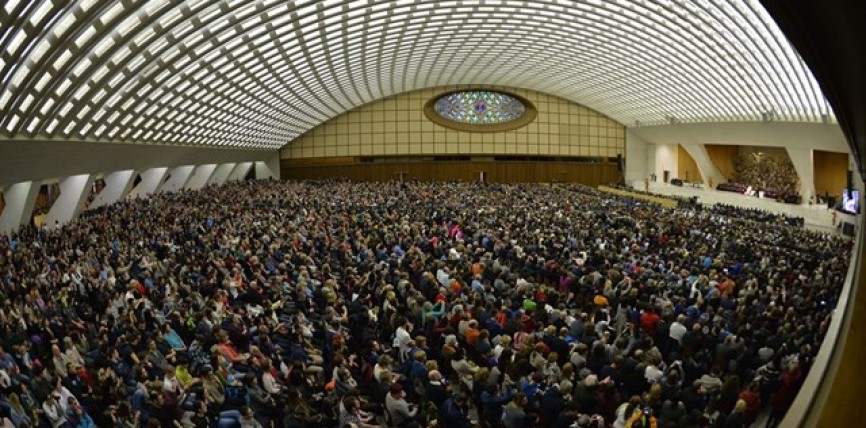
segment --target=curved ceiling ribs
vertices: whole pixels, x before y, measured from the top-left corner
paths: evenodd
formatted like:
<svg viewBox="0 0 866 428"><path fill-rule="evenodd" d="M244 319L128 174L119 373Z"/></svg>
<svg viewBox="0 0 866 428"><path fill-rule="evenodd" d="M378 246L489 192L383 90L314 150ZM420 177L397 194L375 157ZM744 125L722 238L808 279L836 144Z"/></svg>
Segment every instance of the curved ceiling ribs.
<svg viewBox="0 0 866 428"><path fill-rule="evenodd" d="M702 0L532 1L514 0L322 0L82 0L63 2L48 0L5 0L0 12L0 138L105 141L276 149L329 118L381 97L424 87L461 84L495 84L544 91L585 105L628 125L720 121L836 121L813 76L757 0L720 1Z"/></svg>

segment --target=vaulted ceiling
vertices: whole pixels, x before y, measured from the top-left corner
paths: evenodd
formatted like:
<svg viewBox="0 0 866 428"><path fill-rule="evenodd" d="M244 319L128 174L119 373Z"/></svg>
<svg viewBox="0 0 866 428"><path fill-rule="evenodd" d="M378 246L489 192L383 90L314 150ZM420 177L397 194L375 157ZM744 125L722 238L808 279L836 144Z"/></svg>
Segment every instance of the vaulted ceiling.
<svg viewBox="0 0 866 428"><path fill-rule="evenodd" d="M0 139L72 140L276 149L331 117L379 98L415 89L452 84L492 84L526 88L549 93L589 106L629 126L690 122L751 121L835 122L835 116L811 73L757 0L532 0L396 0L392 1L228 0L5 0L0 10Z"/></svg>

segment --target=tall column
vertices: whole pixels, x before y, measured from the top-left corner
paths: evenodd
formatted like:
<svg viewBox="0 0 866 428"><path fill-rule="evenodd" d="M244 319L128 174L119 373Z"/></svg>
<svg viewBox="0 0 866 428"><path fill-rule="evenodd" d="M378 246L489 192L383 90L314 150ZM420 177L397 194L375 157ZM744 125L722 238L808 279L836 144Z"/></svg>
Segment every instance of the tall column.
<svg viewBox="0 0 866 428"><path fill-rule="evenodd" d="M646 141L634 134L631 130L626 130L626 137L625 170L625 181L638 188L643 188L643 181L649 178L649 172L647 168L648 150Z"/></svg>
<svg viewBox="0 0 866 428"><path fill-rule="evenodd" d="M82 174L68 177L60 182L60 194L51 207L45 219L45 224L49 226L56 224L63 225L76 218L82 210L89 195L94 181L93 175L87 174Z"/></svg>
<svg viewBox="0 0 866 428"><path fill-rule="evenodd" d="M678 149L676 144L653 144L648 149L648 155L652 156L654 161L649 166L648 174L656 174L656 183L664 183L664 171L669 171L669 179L677 177L678 168Z"/></svg>
<svg viewBox="0 0 866 428"><path fill-rule="evenodd" d="M258 161L255 163L256 173L256 179L280 179L280 160L279 151L275 151L274 154L263 161Z"/></svg>
<svg viewBox="0 0 866 428"><path fill-rule="evenodd" d="M40 182L27 181L10 185L3 189L3 194L5 202L5 207L0 215L0 233L9 234L19 229L20 227L29 223L40 187Z"/></svg>
<svg viewBox="0 0 866 428"><path fill-rule="evenodd" d="M814 179L814 166L813 153L812 149L794 148L786 148L788 154L799 177L800 185L800 194L803 204L807 204L815 192Z"/></svg>
<svg viewBox="0 0 866 428"><path fill-rule="evenodd" d="M696 164L701 175L702 180L705 186L708 186L710 181L712 181L714 186L725 181L725 179L710 158L705 146L702 144L681 144L684 150L692 157Z"/></svg>
<svg viewBox="0 0 866 428"><path fill-rule="evenodd" d="M178 166L169 172L169 178L166 179L159 191L160 193L165 192L175 192L184 189L189 180L194 169L194 165Z"/></svg>
<svg viewBox="0 0 866 428"><path fill-rule="evenodd" d="M229 177L231 173L234 169L236 165L235 163L228 163L226 164L221 164L217 166L207 183L209 185L216 185L218 186L224 184Z"/></svg>
<svg viewBox="0 0 866 428"><path fill-rule="evenodd" d="M105 182L105 186L95 198L89 208L96 208L105 205L113 204L128 194L132 187L135 175L135 170L123 170L116 171L103 177L103 181Z"/></svg>
<svg viewBox="0 0 866 428"><path fill-rule="evenodd" d="M195 190L203 188L207 183L216 168L217 164L206 164L204 165L198 165L193 172L192 176L186 186L186 189Z"/></svg>
<svg viewBox="0 0 866 428"><path fill-rule="evenodd" d="M131 190L128 196L131 198L146 197L155 193L159 189L165 178L168 171L168 167L159 167L145 170L139 173L141 180L138 185Z"/></svg>
<svg viewBox="0 0 866 428"><path fill-rule="evenodd" d="M227 181L241 181L245 179L250 170L253 166L253 162L242 162L237 164L229 176Z"/></svg>

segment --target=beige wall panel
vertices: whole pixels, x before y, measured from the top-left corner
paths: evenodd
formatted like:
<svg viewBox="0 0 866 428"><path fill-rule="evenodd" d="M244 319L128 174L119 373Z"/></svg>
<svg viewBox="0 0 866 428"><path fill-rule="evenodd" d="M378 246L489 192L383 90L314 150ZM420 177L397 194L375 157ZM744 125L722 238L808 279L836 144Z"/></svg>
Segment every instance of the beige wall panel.
<svg viewBox="0 0 866 428"><path fill-rule="evenodd" d="M461 132L443 127L432 122L423 114L426 101L448 91L474 88L463 86L448 86L422 90L401 94L364 105L328 121L292 141L281 150L281 159L293 159L335 156L446 154L477 155L514 154L588 156L590 146L600 156L614 156L618 153L624 153L625 139L625 126L583 106L551 95L528 90L491 86L486 88L509 92L522 96L537 108L537 117L533 122L517 130L492 133Z"/></svg>

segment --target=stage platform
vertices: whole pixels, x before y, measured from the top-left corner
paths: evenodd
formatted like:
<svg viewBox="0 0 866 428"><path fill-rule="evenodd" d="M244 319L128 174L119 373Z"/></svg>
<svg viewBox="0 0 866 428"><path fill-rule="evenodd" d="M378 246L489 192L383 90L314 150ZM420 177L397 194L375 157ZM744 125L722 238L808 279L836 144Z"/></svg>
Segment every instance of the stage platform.
<svg viewBox="0 0 866 428"><path fill-rule="evenodd" d="M679 187L664 183L650 183L649 190L653 194L681 197L697 197L700 204L705 205L711 205L719 203L748 208L753 208L803 218L808 228L828 232L835 232L840 221L858 224L856 216L836 212L836 224L833 223L833 211L824 205L792 204L787 204L764 198L759 198L731 192L719 191L712 189L689 187ZM632 184L636 190L644 190L644 181L637 181Z"/></svg>

